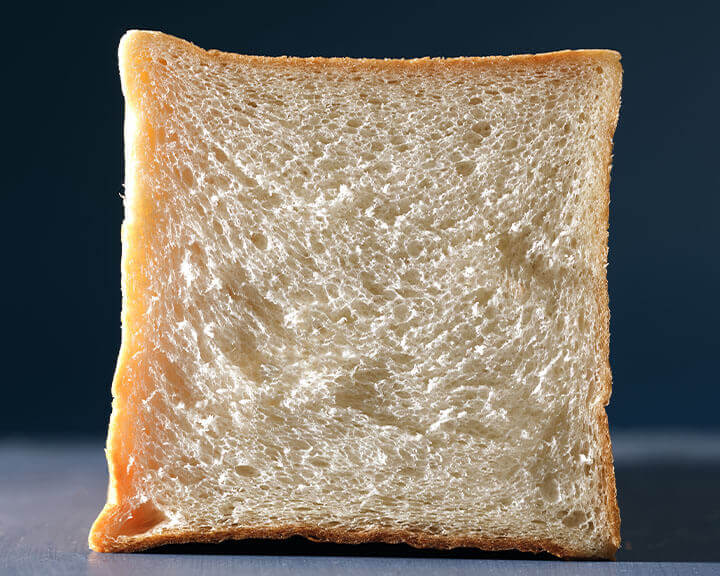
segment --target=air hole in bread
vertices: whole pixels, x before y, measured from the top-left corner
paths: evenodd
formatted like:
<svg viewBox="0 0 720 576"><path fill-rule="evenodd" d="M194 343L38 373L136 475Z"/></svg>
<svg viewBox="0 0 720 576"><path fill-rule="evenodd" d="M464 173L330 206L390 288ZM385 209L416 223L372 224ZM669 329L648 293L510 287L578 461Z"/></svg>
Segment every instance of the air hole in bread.
<svg viewBox="0 0 720 576"><path fill-rule="evenodd" d="M263 250L267 249L268 244L267 237L263 234L259 232L251 233L251 241L258 249Z"/></svg>
<svg viewBox="0 0 720 576"><path fill-rule="evenodd" d="M255 467L248 465L241 465L235 467L235 471L239 476L250 477L257 477L260 473Z"/></svg>
<svg viewBox="0 0 720 576"><path fill-rule="evenodd" d="M228 157L223 150L216 146L214 146L212 150L214 155L220 163L225 163L228 161Z"/></svg>
<svg viewBox="0 0 720 576"><path fill-rule="evenodd" d="M558 502L560 497L558 484L556 479L552 476L547 476L543 481L540 486L542 495L544 499L552 503Z"/></svg>
<svg viewBox="0 0 720 576"><path fill-rule="evenodd" d="M459 175L465 177L470 175L475 169L475 162L468 160L460 161L455 163L455 169Z"/></svg>
<svg viewBox="0 0 720 576"><path fill-rule="evenodd" d="M192 169L188 166L184 166L181 170L181 177L183 184L189 188L192 188L195 184L195 180Z"/></svg>
<svg viewBox="0 0 720 576"><path fill-rule="evenodd" d="M562 519L563 524L569 528L575 528L581 525L585 521L587 517L586 513L580 510L575 510L570 513Z"/></svg>
<svg viewBox="0 0 720 576"><path fill-rule="evenodd" d="M122 507L118 510L112 533L124 536L136 536L152 530L152 529L166 520L165 514L152 501L147 501L131 508Z"/></svg>

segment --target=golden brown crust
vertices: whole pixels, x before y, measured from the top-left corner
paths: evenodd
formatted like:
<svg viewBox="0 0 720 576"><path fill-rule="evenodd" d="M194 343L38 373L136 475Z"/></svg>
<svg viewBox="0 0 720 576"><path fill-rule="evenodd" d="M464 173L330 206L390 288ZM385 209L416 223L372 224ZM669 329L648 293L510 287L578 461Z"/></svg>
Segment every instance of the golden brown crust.
<svg viewBox="0 0 720 576"><path fill-rule="evenodd" d="M135 127L126 132L126 154L128 201L126 205L126 221L123 227L123 260L122 264L123 304L122 345L113 384L113 410L108 434L107 455L110 477L107 503L91 530L89 544L93 550L104 552L141 550L165 544L196 542L218 542L230 539L263 538L282 539L297 535L316 541L343 543L405 543L418 548L441 548L474 547L492 551L514 549L530 552L546 551L561 557L588 557L585 551L566 549L551 541L507 538L447 536L397 529L356 531L340 528L321 528L317 526L240 527L226 530L168 532L145 536L134 530L153 527L159 520L155 510L129 509L133 494L133 468L129 464L135 444L134 405L143 368L135 358L142 346L139 322L144 306L145 267L148 256L143 249L152 227L151 193L143 188L142 178L133 172L132 162L147 163L154 137L152 126L138 114L143 98L142 79L127 73L122 76L127 112ZM448 70L474 71L491 67L540 66L604 61L620 69L618 52L604 50L565 51L534 55L458 58L445 59L383 60L336 58L301 58L245 56L214 51L207 52L183 40L155 32L132 31L124 37L119 51L126 70L143 63L145 42L165 43L167 47L193 51L201 58L233 64L251 64L255 66L285 66L303 70L380 71L428 74ZM611 541L598 557L612 558L619 544L619 514L616 501L614 473L605 406L609 399L611 384L610 368L606 365L591 400L599 398L597 423L600 433L602 464L602 491L613 532ZM619 96L613 115L608 122L606 164L610 165L612 141L619 104ZM607 315L607 281L604 275L597 286L598 309ZM603 358L608 358L609 334L607 318L603 318L600 340ZM609 171L605 180L604 213L601 217L607 232ZM607 260L603 252L602 271Z"/></svg>
<svg viewBox="0 0 720 576"><path fill-rule="evenodd" d="M142 176L133 167L151 164L154 134L152 124L137 111L141 108L144 89L139 75L128 72L137 62L143 35L135 35L120 45L121 70L122 87L126 102L125 115L125 154L126 174L125 220L122 226L122 261L121 266L122 300L122 331L121 346L112 385L113 402L108 432L106 453L109 475L107 503L92 526L89 538L90 547L95 549L93 542L117 531L118 521L118 509L122 509L133 495L134 468L129 465L136 442L135 438L136 406L133 401L138 393L138 383L143 381L143 368L136 354L142 349L141 315L146 306L148 280L145 275L148 257L146 247L153 225L151 195L144 184Z"/></svg>
<svg viewBox="0 0 720 576"><path fill-rule="evenodd" d="M546 552L562 558L587 558L587 552L564 548L549 540L533 540L508 538L447 536L396 529L375 529L359 531L337 528L324 528L316 526L289 525L274 527L240 527L222 530L173 531L147 536L117 540L105 539L94 542L93 550L100 552L134 552L169 544L204 543L217 543L229 540L258 539L285 539L295 536L300 536L315 542L324 542L340 544L363 544L372 543L407 544L417 549L427 548L448 550L458 548L477 548L487 551L515 550L534 553ZM596 557L605 559L614 557L614 550Z"/></svg>
<svg viewBox="0 0 720 576"><path fill-rule="evenodd" d="M164 41L169 47L176 47L194 52L199 56L217 61L273 67L285 66L308 71L323 69L333 69L347 71L373 71L420 72L427 73L437 70L454 69L477 70L492 67L516 66L520 64L543 66L560 63L569 64L581 62L603 60L609 62L619 62L621 55L617 51L592 49L582 50L567 50L536 54L528 54L503 56L457 57L448 58L430 57L407 59L383 59L332 57L311 57L307 58L283 56L274 57L243 55L215 50L206 51L188 41L159 32L132 30L125 35L133 40L152 37L154 42Z"/></svg>
<svg viewBox="0 0 720 576"><path fill-rule="evenodd" d="M600 267L601 273L596 293L598 308L602 313L603 317L599 323L601 331L598 337L601 348L601 355L605 362L599 377L599 389L595 392L600 401L596 406L601 458L601 487L611 532L611 545L614 546L613 556L620 544L620 517L617 498L612 449L607 416L605 408L609 404L612 388L612 375L609 360L609 342L610 338L609 323L609 300L606 270L607 258L610 195L609 195L613 140L619 114L620 102L620 90L622 78L622 66L618 60L613 67L612 87L613 99L605 128L605 147L603 153L602 166L606 167L603 177L602 194L600 201L601 210L600 221L602 245Z"/></svg>

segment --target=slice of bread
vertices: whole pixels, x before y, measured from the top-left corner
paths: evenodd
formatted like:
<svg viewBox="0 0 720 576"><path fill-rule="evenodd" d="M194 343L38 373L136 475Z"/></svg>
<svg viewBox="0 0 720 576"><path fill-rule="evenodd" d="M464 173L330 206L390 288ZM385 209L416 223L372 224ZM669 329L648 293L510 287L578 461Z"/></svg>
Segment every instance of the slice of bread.
<svg viewBox="0 0 720 576"><path fill-rule="evenodd" d="M547 552L566 557L612 557L619 544L619 519L606 412L611 389L606 264L611 145L619 108L621 69L617 52L594 50L507 57L401 60L267 58L208 52L162 33L134 31L123 36L118 53L126 108L126 185L122 272L122 344L113 386L114 397L107 452L110 475L108 502L89 534L92 550L131 551L167 543L298 536L341 543L404 542L417 547L473 547Z"/></svg>

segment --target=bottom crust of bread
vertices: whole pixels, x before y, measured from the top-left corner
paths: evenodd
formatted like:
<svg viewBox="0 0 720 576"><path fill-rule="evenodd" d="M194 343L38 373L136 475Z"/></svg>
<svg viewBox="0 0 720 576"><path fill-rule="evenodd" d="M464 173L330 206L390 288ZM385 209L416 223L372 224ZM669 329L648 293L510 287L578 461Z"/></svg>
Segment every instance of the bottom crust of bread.
<svg viewBox="0 0 720 576"><path fill-rule="evenodd" d="M300 536L314 542L342 544L366 544L371 543L406 544L419 549L432 549L447 550L457 548L475 548L486 551L502 551L515 550L523 552L537 553L546 552L561 558L570 559L614 559L615 548L611 546L596 556L588 556L587 551L582 551L567 549L549 540L534 540L507 538L449 536L390 529L375 529L363 531L351 531L341 528L323 528L315 526L296 525L280 527L238 527L233 529L219 530L179 531L144 536L140 535L121 540L96 538L91 547L97 552L134 552L169 544L208 543L217 543L229 540L262 539L287 539L294 536Z"/></svg>

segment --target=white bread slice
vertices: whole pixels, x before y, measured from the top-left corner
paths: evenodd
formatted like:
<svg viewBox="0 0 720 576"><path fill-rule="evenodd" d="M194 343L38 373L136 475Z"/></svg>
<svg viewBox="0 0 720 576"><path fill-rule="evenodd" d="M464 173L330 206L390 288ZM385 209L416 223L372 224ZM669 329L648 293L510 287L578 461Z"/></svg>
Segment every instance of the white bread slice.
<svg viewBox="0 0 720 576"><path fill-rule="evenodd" d="M110 477L108 501L89 535L92 550L131 551L167 543L297 535L332 542L405 542L416 547L540 550L567 557L612 557L619 544L619 518L605 406L610 396L608 301L606 278L609 169L622 80L618 52L592 50L509 57L401 60L265 58L210 52L161 33L134 31L123 36L118 53L126 108L126 185L122 275L122 344L113 386L114 399L107 449Z"/></svg>

